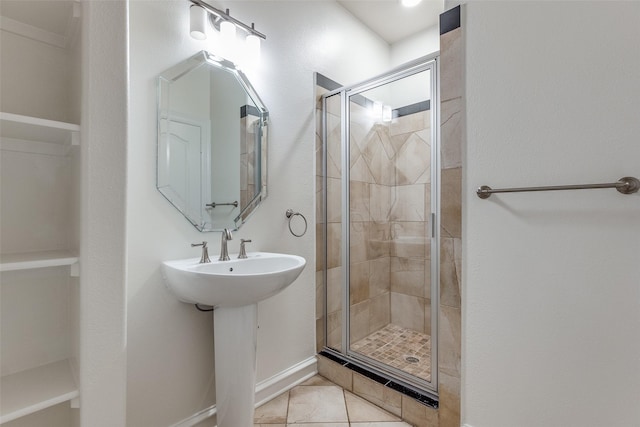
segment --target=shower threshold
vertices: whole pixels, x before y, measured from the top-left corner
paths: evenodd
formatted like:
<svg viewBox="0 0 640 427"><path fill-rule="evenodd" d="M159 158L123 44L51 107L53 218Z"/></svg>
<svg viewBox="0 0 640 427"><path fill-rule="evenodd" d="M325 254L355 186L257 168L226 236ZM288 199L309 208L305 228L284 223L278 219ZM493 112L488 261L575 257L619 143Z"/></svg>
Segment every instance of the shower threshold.
<svg viewBox="0 0 640 427"><path fill-rule="evenodd" d="M409 397L426 406L436 409L440 406L437 397L427 392L388 376L383 372L376 369L368 365L364 365L356 360L343 355L330 348L326 347L317 354L337 364L353 371L382 385Z"/></svg>

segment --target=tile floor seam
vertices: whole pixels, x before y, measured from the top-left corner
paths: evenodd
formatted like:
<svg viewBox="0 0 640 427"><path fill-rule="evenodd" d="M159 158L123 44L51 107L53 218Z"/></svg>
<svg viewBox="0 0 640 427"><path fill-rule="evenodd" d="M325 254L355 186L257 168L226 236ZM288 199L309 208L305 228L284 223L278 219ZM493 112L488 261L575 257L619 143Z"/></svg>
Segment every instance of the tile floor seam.
<svg viewBox="0 0 640 427"><path fill-rule="evenodd" d="M370 425L382 427L386 425L397 427L401 425L405 427L413 427L404 421L399 417L392 414L377 405L363 399L343 388L335 384L318 375L315 382L306 382L286 391L286 408L280 413L285 413L285 418L284 423L278 423L274 418L265 423L259 421L253 426L270 426L279 427L310 426L308 427L330 425L334 426L351 427ZM330 421L324 421L320 419L309 419L289 420L290 410L296 406L293 400L291 391L299 387L303 389L308 386L320 389L335 388L340 389L341 401L344 408L343 416L347 419L337 419ZM380 418L380 414L371 414L374 418L362 418L361 409L358 403L361 401L376 410L392 416L398 420ZM316 380L322 378L322 383ZM351 402L351 410L348 403ZM335 403L339 403L338 399Z"/></svg>
<svg viewBox="0 0 640 427"><path fill-rule="evenodd" d="M288 425L289 410L291 399L291 391L293 388L287 391L287 408L285 412L285 419L284 417L285 423L285 427L286 427L287 423Z"/></svg>
<svg viewBox="0 0 640 427"><path fill-rule="evenodd" d="M345 412L347 416L347 422L351 427L351 418L349 412L349 408L347 404L346 397L346 390L342 389L343 399L345 407Z"/></svg>

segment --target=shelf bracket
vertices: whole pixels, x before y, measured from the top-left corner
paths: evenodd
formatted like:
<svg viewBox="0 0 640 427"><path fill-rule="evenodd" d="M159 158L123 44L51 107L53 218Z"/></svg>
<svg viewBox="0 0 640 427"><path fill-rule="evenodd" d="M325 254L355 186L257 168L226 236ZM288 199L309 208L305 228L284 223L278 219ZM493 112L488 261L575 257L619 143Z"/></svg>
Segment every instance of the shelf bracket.
<svg viewBox="0 0 640 427"><path fill-rule="evenodd" d="M76 262L70 265L70 276L73 277L79 277L80 275L79 262Z"/></svg>
<svg viewBox="0 0 640 427"><path fill-rule="evenodd" d="M74 131L72 132L71 133L71 145L74 146L79 146L80 144L80 132Z"/></svg>
<svg viewBox="0 0 640 427"><path fill-rule="evenodd" d="M76 409L80 408L80 399L81 398L77 397L70 400L70 406L72 409Z"/></svg>

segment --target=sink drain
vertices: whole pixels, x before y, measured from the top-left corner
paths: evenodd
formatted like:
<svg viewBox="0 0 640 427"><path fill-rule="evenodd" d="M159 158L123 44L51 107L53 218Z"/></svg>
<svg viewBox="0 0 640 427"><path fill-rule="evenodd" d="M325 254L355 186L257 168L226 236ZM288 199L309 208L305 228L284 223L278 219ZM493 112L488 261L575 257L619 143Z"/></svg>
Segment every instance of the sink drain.
<svg viewBox="0 0 640 427"><path fill-rule="evenodd" d="M417 363L421 360L417 358L412 356L406 356L405 359L406 362L413 363Z"/></svg>

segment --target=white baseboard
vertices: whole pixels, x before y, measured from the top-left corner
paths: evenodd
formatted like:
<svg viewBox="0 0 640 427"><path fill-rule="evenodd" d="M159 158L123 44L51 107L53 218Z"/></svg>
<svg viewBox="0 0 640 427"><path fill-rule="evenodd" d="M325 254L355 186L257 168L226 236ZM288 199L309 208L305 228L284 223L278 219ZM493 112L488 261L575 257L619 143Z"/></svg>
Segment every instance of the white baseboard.
<svg viewBox="0 0 640 427"><path fill-rule="evenodd" d="M194 426L216 414L216 407L217 406L213 405L188 417L170 426L171 427L190 427Z"/></svg>
<svg viewBox="0 0 640 427"><path fill-rule="evenodd" d="M256 407L257 407L290 389L312 377L318 372L317 367L317 356L313 356L277 374L270 378L260 382L256 386Z"/></svg>
<svg viewBox="0 0 640 427"><path fill-rule="evenodd" d="M317 374L317 358L314 356L284 370L270 378L259 382L256 386L256 392L255 399L257 407L301 383ZM192 427L216 414L216 405L211 406L188 417L169 427Z"/></svg>

